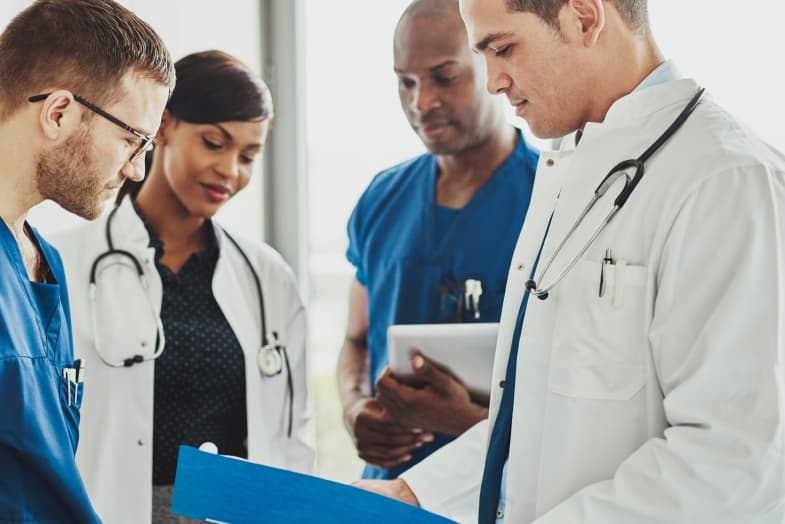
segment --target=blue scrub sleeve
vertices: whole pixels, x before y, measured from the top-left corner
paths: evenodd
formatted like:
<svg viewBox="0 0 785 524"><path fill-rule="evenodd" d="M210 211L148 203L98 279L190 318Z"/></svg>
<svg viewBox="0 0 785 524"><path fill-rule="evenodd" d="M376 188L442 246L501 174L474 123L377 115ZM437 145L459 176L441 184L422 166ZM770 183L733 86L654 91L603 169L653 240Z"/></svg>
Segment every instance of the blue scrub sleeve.
<svg viewBox="0 0 785 524"><path fill-rule="evenodd" d="M349 246L347 250L347 258L352 265L356 267L356 278L362 285L367 287L367 273L363 263L364 259L363 253L364 243L361 233L360 214L360 210L364 200L361 198L351 215L347 227L349 242Z"/></svg>
<svg viewBox="0 0 785 524"><path fill-rule="evenodd" d="M64 381L49 360L45 358L8 357L0 360L0 396L2 408L0 419L0 522L62 522L101 523L90 503L75 462L76 430L78 423L78 405L68 406L63 397L65 393Z"/></svg>

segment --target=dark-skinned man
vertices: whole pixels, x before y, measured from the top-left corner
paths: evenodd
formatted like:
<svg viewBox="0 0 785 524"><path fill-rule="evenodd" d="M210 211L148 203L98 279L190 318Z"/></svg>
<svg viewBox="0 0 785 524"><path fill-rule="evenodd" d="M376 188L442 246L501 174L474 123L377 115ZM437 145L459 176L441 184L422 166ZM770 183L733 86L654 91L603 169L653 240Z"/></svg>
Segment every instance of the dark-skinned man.
<svg viewBox="0 0 785 524"><path fill-rule="evenodd" d="M400 19L394 35L394 64L403 112L429 152L377 174L360 199L349 221L349 260L357 269L351 288L347 335L339 359L338 378L346 425L354 440L360 457L367 461L364 478L391 479L488 416L486 407L471 398L465 387L418 355L412 365L425 387L416 389L397 382L387 370L386 333L391 324L436 323L469 321L498 322L510 259L528 207L538 155L506 119L501 101L487 93L481 58L471 52L456 0L419 0L411 3ZM467 282L480 284L483 291L477 312L462 309Z"/></svg>

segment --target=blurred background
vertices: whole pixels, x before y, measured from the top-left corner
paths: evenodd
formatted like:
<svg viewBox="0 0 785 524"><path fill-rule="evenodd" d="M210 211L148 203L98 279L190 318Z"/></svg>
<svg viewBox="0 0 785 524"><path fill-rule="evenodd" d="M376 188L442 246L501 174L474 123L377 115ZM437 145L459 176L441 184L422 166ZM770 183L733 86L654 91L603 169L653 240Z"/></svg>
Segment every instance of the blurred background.
<svg viewBox="0 0 785 524"><path fill-rule="evenodd" d="M420 142L409 128L398 103L396 79L392 67L392 31L408 0L132 0L120 1L150 23L160 33L176 59L191 52L214 48L230 52L264 76L272 90L277 112L270 141L250 187L223 208L218 217L227 228L243 236L265 240L279 250L296 271L308 310L310 363L317 410L319 474L333 480L348 481L358 478L362 467L343 425L335 382L335 366L345 327L348 292L353 273L344 255L347 244L345 225L358 197L376 172L424 151ZM696 78L722 103L772 144L785 152L785 71L781 57L785 44L780 25L785 16L785 3L780 0L748 0L744 2L719 2L715 0L650 0L650 15L654 32L666 56L675 59L683 74ZM31 222L47 234L80 221L51 204L42 204L31 213ZM0 4L0 27L4 25L30 1L4 0ZM543 148L548 145L528 135L529 140Z"/></svg>

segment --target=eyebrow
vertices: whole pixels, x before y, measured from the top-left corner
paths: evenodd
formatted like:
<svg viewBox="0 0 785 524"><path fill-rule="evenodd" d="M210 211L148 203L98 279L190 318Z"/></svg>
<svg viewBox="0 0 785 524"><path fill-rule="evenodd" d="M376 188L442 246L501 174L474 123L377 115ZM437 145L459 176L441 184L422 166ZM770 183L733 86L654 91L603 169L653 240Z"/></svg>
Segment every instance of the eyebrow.
<svg viewBox="0 0 785 524"><path fill-rule="evenodd" d="M455 60L451 59L429 68L429 72L435 72L442 68L447 66L452 65L459 63ZM406 74L406 72L394 67L394 72L397 74Z"/></svg>
<svg viewBox="0 0 785 524"><path fill-rule="evenodd" d="M477 52L483 52L493 43L498 40L512 36L514 34L510 32L503 32L501 33L494 33L490 34L485 37L480 41L474 45L473 49Z"/></svg>
<svg viewBox="0 0 785 524"><path fill-rule="evenodd" d="M222 134L227 141L234 141L233 135L221 125L217 123L210 124L218 129L219 129ZM244 149L255 148L261 148L261 143L255 143L249 144Z"/></svg>
<svg viewBox="0 0 785 524"><path fill-rule="evenodd" d="M211 124L218 129L220 130L226 140L231 141L235 140L234 139L233 135L221 125L216 123Z"/></svg>

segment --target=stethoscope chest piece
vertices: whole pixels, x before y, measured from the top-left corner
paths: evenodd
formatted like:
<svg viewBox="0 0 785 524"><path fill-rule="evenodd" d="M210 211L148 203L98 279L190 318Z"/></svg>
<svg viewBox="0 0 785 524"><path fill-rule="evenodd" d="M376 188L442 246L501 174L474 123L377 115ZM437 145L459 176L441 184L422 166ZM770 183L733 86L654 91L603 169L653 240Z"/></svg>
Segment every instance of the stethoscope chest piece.
<svg viewBox="0 0 785 524"><path fill-rule="evenodd" d="M282 358L280 346L276 344L277 345L266 345L259 348L257 355L257 364L262 375L269 377L275 376L281 373L283 368L283 358Z"/></svg>

